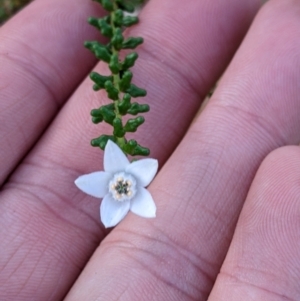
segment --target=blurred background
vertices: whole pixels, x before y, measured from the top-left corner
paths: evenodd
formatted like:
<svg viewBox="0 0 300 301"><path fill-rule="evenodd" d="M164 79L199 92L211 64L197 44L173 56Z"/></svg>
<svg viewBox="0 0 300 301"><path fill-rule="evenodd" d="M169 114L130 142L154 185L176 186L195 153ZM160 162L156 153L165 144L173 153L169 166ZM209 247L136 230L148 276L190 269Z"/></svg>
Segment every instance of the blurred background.
<svg viewBox="0 0 300 301"><path fill-rule="evenodd" d="M18 11L23 7L33 0L0 0L0 25L2 24L10 17ZM132 3L133 3L137 5L140 5L149 0L125 0ZM268 0L261 0L263 3L267 1ZM196 1L200 1L198 0L193 0Z"/></svg>
<svg viewBox="0 0 300 301"><path fill-rule="evenodd" d="M20 9L29 2L31 1L29 0L0 0L0 25L12 15Z"/></svg>
<svg viewBox="0 0 300 301"><path fill-rule="evenodd" d="M10 17L26 5L33 0L0 0L0 25L2 24ZM130 2L136 5L140 5L147 1L145 0L127 0L125 1Z"/></svg>

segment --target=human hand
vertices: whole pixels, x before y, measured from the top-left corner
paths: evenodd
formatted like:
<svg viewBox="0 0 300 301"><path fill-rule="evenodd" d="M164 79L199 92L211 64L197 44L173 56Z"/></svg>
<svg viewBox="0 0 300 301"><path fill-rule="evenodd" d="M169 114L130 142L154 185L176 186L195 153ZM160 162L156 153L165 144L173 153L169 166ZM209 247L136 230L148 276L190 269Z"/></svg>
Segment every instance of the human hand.
<svg viewBox="0 0 300 301"><path fill-rule="evenodd" d="M99 220L100 200L89 197L78 190L73 183L78 175L102 169L102 152L89 146L89 140L105 131L104 125L93 126L89 118L89 110L106 101L105 94L92 92L90 79L83 80L95 64L94 58L82 45L84 40L98 39L98 34L85 21L88 16L101 14L98 5L88 0L36 0L0 29L0 115L1 159L0 182L3 186L0 196L0 301L55 301L64 299L68 301L197 300L221 301L276 300L299 300L300 258L300 172L300 150L297 146L278 147L299 143L300 113L299 91L300 57L300 3L293 0L272 0L257 14L261 1L246 0L212 1L151 0L142 13L140 24L131 29L131 35L144 36L145 44L139 48L140 58L134 70L134 82L147 89L151 111L147 114L146 124L138 132L140 142L151 149L151 157L159 159L162 169L149 188L157 206L157 217L149 220L130 214L110 233L103 228ZM226 69L225 73L208 105L190 126L203 98ZM100 63L94 69L100 70L105 67ZM252 28L245 34L253 20Z"/></svg>

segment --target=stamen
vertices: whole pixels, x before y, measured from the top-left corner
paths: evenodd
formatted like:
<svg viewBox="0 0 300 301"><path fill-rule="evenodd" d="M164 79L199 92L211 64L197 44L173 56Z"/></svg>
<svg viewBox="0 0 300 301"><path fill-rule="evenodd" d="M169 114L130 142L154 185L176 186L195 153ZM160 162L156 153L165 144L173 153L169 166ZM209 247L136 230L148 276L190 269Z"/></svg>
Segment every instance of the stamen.
<svg viewBox="0 0 300 301"><path fill-rule="evenodd" d="M109 190L115 200L121 202L126 200L130 200L136 193L136 182L133 176L129 174L123 173L125 172L121 172L116 174L115 174L113 178L109 183Z"/></svg>

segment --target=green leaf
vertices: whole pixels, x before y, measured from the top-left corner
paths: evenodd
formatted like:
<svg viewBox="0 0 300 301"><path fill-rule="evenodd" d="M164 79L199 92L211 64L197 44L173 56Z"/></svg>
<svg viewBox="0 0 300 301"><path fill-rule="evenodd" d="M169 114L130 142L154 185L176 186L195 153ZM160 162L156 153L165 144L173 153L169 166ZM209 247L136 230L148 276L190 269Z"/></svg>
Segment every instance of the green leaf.
<svg viewBox="0 0 300 301"><path fill-rule="evenodd" d="M108 63L110 62L111 55L109 51L106 46L102 44L97 41L86 41L84 44L85 47L92 51L99 60L102 60Z"/></svg>
<svg viewBox="0 0 300 301"><path fill-rule="evenodd" d="M122 10L120 9L119 9L115 11L113 15L113 21L115 25L115 26L120 27L123 25L123 17L124 15Z"/></svg>
<svg viewBox="0 0 300 301"><path fill-rule="evenodd" d="M109 63L109 67L112 73L114 74L118 74L120 70L120 64L118 54L113 54L111 57L111 59Z"/></svg>
<svg viewBox="0 0 300 301"><path fill-rule="evenodd" d="M144 117L140 116L138 117L133 119L129 119L124 127L124 130L127 132L136 132L137 128L142 124L143 124L145 120Z"/></svg>
<svg viewBox="0 0 300 301"><path fill-rule="evenodd" d="M127 112L127 113L132 115L136 115L140 113L144 113L149 112L150 108L148 104L144 104L132 103L128 111Z"/></svg>
<svg viewBox="0 0 300 301"><path fill-rule="evenodd" d="M92 121L94 124L98 124L102 122L103 121L103 117L92 117Z"/></svg>
<svg viewBox="0 0 300 301"><path fill-rule="evenodd" d="M119 118L115 118L113 124L114 130L113 135L119 138L120 138L124 137L125 133L126 133L124 129L122 124L122 120Z"/></svg>
<svg viewBox="0 0 300 301"><path fill-rule="evenodd" d="M124 39L122 32L123 31L119 28L116 28L113 36L111 40L111 43L115 49L119 51L120 49L121 51L122 47Z"/></svg>
<svg viewBox="0 0 300 301"><path fill-rule="evenodd" d="M113 35L113 30L112 26L108 24L106 20L103 18L104 19L99 19L98 24L99 22L99 27L100 29L102 34L107 37L111 38Z"/></svg>
<svg viewBox="0 0 300 301"><path fill-rule="evenodd" d="M135 7L132 3L126 2L122 0L117 0L117 5L118 3L119 8L127 12L132 13L135 11Z"/></svg>
<svg viewBox="0 0 300 301"><path fill-rule="evenodd" d="M111 0L100 0L100 1L100 2L105 10L110 11L108 12L112 12L114 9L114 8L113 4ZM99 0L97 0L98 2Z"/></svg>
<svg viewBox="0 0 300 301"><path fill-rule="evenodd" d="M124 94L123 99L118 105L118 109L120 114L123 115L125 115L131 106L131 96L128 94Z"/></svg>
<svg viewBox="0 0 300 301"><path fill-rule="evenodd" d="M137 145L131 155L134 156L138 155L143 156L149 156L150 154L150 150L147 148L143 147L139 145Z"/></svg>
<svg viewBox="0 0 300 301"><path fill-rule="evenodd" d="M114 87L113 83L110 81L106 81L105 84L105 89L107 92L109 98L113 100L118 100L119 98L119 93L118 89Z"/></svg>
<svg viewBox="0 0 300 301"><path fill-rule="evenodd" d="M97 109L93 109L90 113L91 116L97 118L102 118L103 120L103 114L102 116L101 108Z"/></svg>
<svg viewBox="0 0 300 301"><path fill-rule="evenodd" d="M147 91L141 88L140 88L133 84L131 84L129 89L125 91L133 97L145 97L147 95Z"/></svg>
<svg viewBox="0 0 300 301"><path fill-rule="evenodd" d="M98 20L100 19L93 17L89 17L88 19L88 23L93 26L100 30L99 24Z"/></svg>
<svg viewBox="0 0 300 301"><path fill-rule="evenodd" d="M123 42L122 47L122 49L134 49L138 46L144 42L144 39L140 37L131 37L129 38Z"/></svg>
<svg viewBox="0 0 300 301"><path fill-rule="evenodd" d="M108 81L112 81L113 79L113 77L111 76L104 76L99 74L95 72L91 72L90 75L91 80L94 82L95 82L96 85L94 85L93 89L97 91L104 88L105 86L105 82Z"/></svg>
<svg viewBox="0 0 300 301"><path fill-rule="evenodd" d="M110 140L116 143L117 141L117 139L113 136L105 135L101 135L100 137L93 139L92 138L91 145L94 147L99 147L103 150L104 150L106 145L108 141L109 140Z"/></svg>
<svg viewBox="0 0 300 301"><path fill-rule="evenodd" d="M139 18L135 16L127 16L123 18L122 23L123 26L129 27L138 23L139 22Z"/></svg>
<svg viewBox="0 0 300 301"><path fill-rule="evenodd" d="M137 61L138 55L136 52L133 52L129 54L125 57L123 64L122 62L122 70L124 70L124 71L129 69L130 68L134 66L136 59Z"/></svg>
<svg viewBox="0 0 300 301"><path fill-rule="evenodd" d="M148 156L150 154L150 150L147 148L141 146L136 142L138 141L131 139L133 140L130 140L122 147L123 151L133 156L138 155L144 156Z"/></svg>
<svg viewBox="0 0 300 301"><path fill-rule="evenodd" d="M128 70L124 72L121 79L119 83L120 90L123 92L125 92L128 88L129 90L130 86L133 75L131 71Z"/></svg>
<svg viewBox="0 0 300 301"><path fill-rule="evenodd" d="M113 125L113 122L116 116L115 111L114 104L111 104L103 106L100 109L100 111L103 117L103 120L107 123Z"/></svg>

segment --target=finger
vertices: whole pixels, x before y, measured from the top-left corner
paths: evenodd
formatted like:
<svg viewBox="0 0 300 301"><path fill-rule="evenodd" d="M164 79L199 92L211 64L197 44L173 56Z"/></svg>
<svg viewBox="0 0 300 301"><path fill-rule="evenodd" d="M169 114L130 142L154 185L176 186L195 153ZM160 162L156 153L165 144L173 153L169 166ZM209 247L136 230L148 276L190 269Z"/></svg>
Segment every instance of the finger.
<svg viewBox="0 0 300 301"><path fill-rule="evenodd" d="M78 175L102 168L101 160L102 154L99 150L92 150L89 145L89 139L111 130L102 126L92 126L89 120L89 111L106 101L102 94L96 94L91 91L91 82L87 79L68 102L45 136L4 188L0 205L0 221L1 237L5 242L5 247L0 250L3 259L0 280L6 284L0 289L3 298L7 297L4 288L10 287L9 296L15 297L14 292L22 291L19 295L32 301L32 291L37 301L49 298L58 299L63 296L105 234L100 228L99 215L99 201L85 196L75 188L73 182ZM137 141L151 148L152 156L159 159L162 164L184 134L193 116L200 104L200 97L204 96L223 71L239 43L258 7L253 1L241 3L235 0L231 0L232 7L225 10L223 1L190 1L182 13L182 2L152 0L146 7L141 17L142 22L129 33L133 36L144 36L147 44L139 49L140 58L134 71L134 83L147 89L151 110L146 117L147 131L142 128L137 135ZM41 255L36 264L36 251ZM20 277L19 282L13 282L16 276ZM21 265L26 256L26 265ZM104 66L99 66L100 74ZM39 282L42 273L43 283ZM14 236L19 237L13 241Z"/></svg>
<svg viewBox="0 0 300 301"><path fill-rule="evenodd" d="M263 158L272 150L281 145L299 142L300 112L299 94L300 58L300 47L299 40L294 38L300 34L298 13L300 9L299 1L271 1L261 11L215 92L211 101L187 134L151 186L150 190L157 204L157 219L146 221L132 214L111 232L96 251L66 299L74 301L81 300L85 295L91 300L185 300L206 300L221 266L231 239L239 213L255 173Z"/></svg>
<svg viewBox="0 0 300 301"><path fill-rule="evenodd" d="M291 146L279 149L268 156L261 166L253 183L242 212L228 253L211 295L208 301L241 300L241 295L243 301L258 300L270 301L281 300L300 300L300 294L299 282L300 276L300 244L299 240L300 234L300 191L299 187L300 177L299 171L300 167L300 148Z"/></svg>
<svg viewBox="0 0 300 301"><path fill-rule="evenodd" d="M91 68L95 62L92 56L84 49L83 44L84 39L95 37L95 33L85 21L88 15L99 14L99 6L93 4L89 1L81 0L74 1L68 0L44 0L42 1L35 1L9 22L0 28L0 64L1 68L0 83L0 139L1 143L0 154L1 167L0 172L0 186L19 161L36 141L63 103Z"/></svg>

